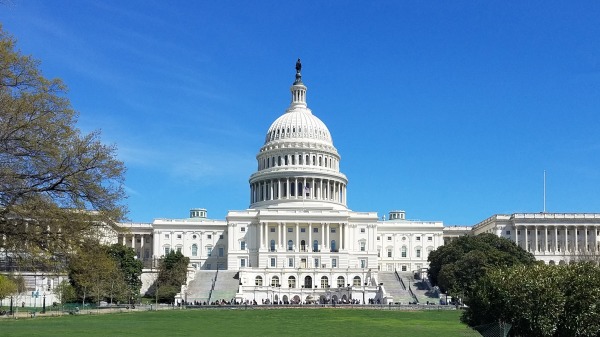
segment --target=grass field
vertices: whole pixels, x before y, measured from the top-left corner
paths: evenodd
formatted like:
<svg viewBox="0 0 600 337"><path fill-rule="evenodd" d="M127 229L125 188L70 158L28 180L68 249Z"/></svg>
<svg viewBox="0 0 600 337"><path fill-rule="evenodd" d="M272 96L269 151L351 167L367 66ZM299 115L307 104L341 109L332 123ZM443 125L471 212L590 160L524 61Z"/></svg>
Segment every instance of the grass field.
<svg viewBox="0 0 600 337"><path fill-rule="evenodd" d="M420 337L461 336L477 336L472 331L459 322L460 311L399 311L347 309L289 309L267 310L195 310L189 309L107 314L99 315L84 315L53 317L40 317L33 319L0 319L0 336L7 336L180 336L360 336L416 336Z"/></svg>

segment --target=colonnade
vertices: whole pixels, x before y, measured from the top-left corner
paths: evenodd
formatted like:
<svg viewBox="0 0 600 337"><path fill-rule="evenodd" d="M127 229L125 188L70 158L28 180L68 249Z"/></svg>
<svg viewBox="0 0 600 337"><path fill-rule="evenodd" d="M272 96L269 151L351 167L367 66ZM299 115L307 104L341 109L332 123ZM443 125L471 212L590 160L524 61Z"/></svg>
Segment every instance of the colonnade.
<svg viewBox="0 0 600 337"><path fill-rule="evenodd" d="M512 238L516 244L528 251L536 253L555 252L596 252L600 250L598 244L599 230L597 226L587 225L514 225L514 233L512 233Z"/></svg>
<svg viewBox="0 0 600 337"><path fill-rule="evenodd" d="M251 183L250 188L251 196L250 194L251 203L273 200L288 200L292 199L305 200L327 200L337 202L342 204L346 204L346 194L347 192L345 183L336 180L300 177L293 178L273 179L268 179Z"/></svg>
<svg viewBox="0 0 600 337"><path fill-rule="evenodd" d="M274 156L273 155L262 157L258 159L258 171L274 167L293 166L299 165L302 166L315 166L327 168L337 171L339 171L339 158L332 155L328 155L313 153L294 153L292 154L286 154Z"/></svg>
<svg viewBox="0 0 600 337"><path fill-rule="evenodd" d="M261 222L255 225L255 230L259 244L260 250L270 250L270 240L275 240L275 250L281 252L289 251L298 252L312 252L314 239L321 243L318 246L318 251L347 250L348 232L348 224L344 223L332 225L331 223L306 224L294 223L295 224ZM293 240L293 249L289 250L287 242ZM270 228L274 228L275 236L269 236ZM331 240L336 240L336 247L330 247ZM306 245L303 247L299 244L302 240L306 240ZM336 228L336 233L332 235L331 230ZM306 230L301 236L301 228ZM317 230L316 234L314 231L315 227Z"/></svg>

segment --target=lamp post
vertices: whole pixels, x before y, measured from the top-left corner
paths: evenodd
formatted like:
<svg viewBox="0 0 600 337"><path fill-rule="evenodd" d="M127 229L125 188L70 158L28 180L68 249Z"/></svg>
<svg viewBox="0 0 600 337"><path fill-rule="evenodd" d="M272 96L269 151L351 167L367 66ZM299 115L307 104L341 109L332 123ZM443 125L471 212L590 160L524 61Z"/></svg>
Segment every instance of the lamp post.
<svg viewBox="0 0 600 337"><path fill-rule="evenodd" d="M44 291L43 296L43 303L42 314L45 314L46 312L46 295Z"/></svg>

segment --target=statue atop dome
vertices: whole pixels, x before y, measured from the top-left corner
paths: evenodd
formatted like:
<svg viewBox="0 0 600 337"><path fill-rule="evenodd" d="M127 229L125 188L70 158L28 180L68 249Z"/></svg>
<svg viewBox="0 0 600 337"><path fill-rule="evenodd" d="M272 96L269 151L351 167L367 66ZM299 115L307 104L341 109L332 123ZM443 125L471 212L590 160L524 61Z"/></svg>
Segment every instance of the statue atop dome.
<svg viewBox="0 0 600 337"><path fill-rule="evenodd" d="M294 85L298 84L302 84L301 75L301 70L302 66L300 58L298 58L298 59L295 66L296 72L296 78L294 84Z"/></svg>

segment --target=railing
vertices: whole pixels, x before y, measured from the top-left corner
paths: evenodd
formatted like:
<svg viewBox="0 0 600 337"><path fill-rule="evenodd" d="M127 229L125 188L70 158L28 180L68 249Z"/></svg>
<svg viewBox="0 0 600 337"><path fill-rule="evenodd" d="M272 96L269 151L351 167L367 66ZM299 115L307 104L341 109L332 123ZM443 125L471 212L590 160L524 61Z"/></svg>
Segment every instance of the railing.
<svg viewBox="0 0 600 337"><path fill-rule="evenodd" d="M217 270L215 274L215 276L212 282L211 289L209 293L208 300L208 302L209 304L214 290L218 275L219 270L217 265Z"/></svg>

